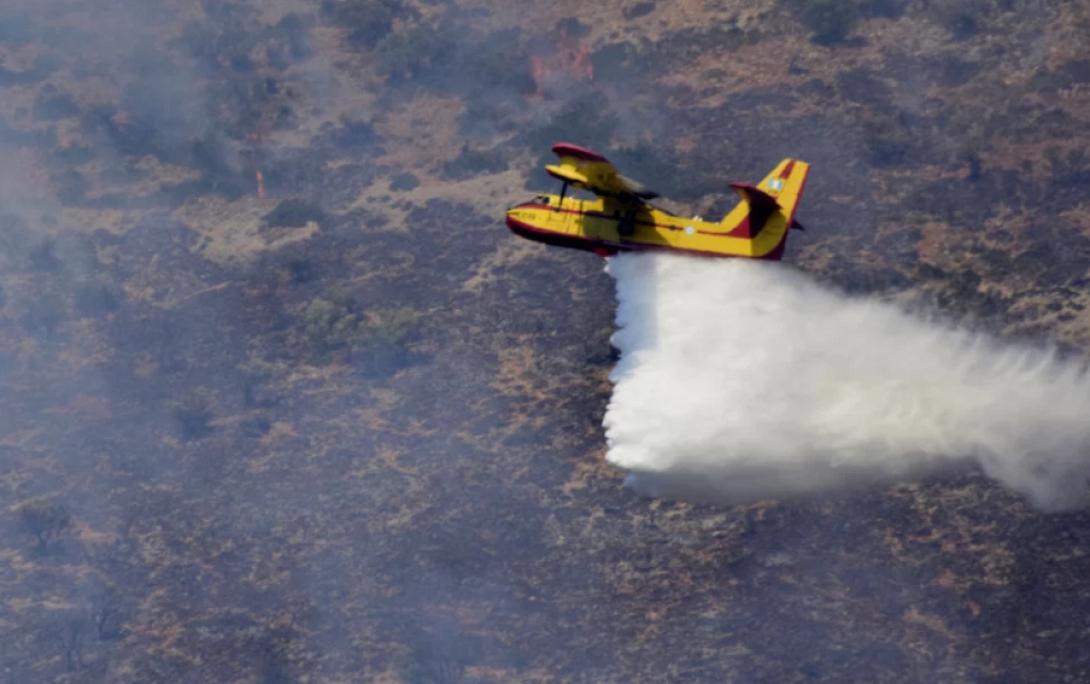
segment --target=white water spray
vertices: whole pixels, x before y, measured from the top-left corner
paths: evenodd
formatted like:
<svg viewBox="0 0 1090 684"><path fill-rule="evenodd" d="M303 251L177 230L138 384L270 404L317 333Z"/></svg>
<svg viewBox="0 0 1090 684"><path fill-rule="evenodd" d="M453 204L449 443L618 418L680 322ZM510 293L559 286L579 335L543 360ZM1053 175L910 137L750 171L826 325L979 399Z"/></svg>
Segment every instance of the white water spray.
<svg viewBox="0 0 1090 684"><path fill-rule="evenodd" d="M1062 360L1049 351L1003 344L907 313L892 304L842 295L783 265L735 260L707 260L665 255L621 255L609 261L619 300L615 343L622 355L612 375L615 388L604 420L609 447L608 460L631 473L628 482L645 493L689 500L730 502L816 491L921 474L959 460L974 460L990 475L1049 510L1077 507L1086 501L1090 471L1090 382L1085 365Z"/></svg>

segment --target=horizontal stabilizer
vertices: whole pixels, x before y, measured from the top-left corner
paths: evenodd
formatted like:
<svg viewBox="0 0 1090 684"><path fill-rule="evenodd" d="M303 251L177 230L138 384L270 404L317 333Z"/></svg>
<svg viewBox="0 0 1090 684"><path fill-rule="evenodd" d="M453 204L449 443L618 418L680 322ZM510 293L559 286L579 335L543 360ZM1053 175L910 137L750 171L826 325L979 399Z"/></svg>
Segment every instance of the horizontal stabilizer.
<svg viewBox="0 0 1090 684"><path fill-rule="evenodd" d="M756 187L752 185L744 183L731 183L730 186L738 195L750 205L751 209L755 209L759 208L769 212L780 207L775 198Z"/></svg>
<svg viewBox="0 0 1090 684"><path fill-rule="evenodd" d="M774 197L752 185L743 183L731 183L730 187L742 198L743 202L747 204L749 209L746 222L743 226L742 232L746 237L753 238L759 234L772 214L780 209L780 206Z"/></svg>

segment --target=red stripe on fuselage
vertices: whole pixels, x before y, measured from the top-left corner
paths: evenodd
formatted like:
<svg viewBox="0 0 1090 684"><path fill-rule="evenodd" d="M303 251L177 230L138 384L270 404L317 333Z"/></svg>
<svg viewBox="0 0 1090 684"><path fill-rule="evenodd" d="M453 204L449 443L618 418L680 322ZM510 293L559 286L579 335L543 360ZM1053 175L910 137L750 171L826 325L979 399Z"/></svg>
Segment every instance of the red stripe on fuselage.
<svg viewBox="0 0 1090 684"><path fill-rule="evenodd" d="M761 260L780 260L784 251L787 233L774 250L763 256L754 257L680 248L667 245L659 245L635 243L615 243L563 234L533 226L508 216L505 221L511 231L523 238L547 244L594 252L604 249L611 251L662 251L682 253L697 256L721 258L749 258Z"/></svg>
<svg viewBox="0 0 1090 684"><path fill-rule="evenodd" d="M518 204L516 208L521 208L540 209L569 214L573 214L590 217L599 218L620 223L620 216L598 212L564 208L559 208L548 205L534 203ZM637 220L634 224L642 226L654 228L661 228L676 231L684 231L686 227ZM717 232L696 230L694 228L694 233L711 236L721 236L725 237L729 235L724 233Z"/></svg>

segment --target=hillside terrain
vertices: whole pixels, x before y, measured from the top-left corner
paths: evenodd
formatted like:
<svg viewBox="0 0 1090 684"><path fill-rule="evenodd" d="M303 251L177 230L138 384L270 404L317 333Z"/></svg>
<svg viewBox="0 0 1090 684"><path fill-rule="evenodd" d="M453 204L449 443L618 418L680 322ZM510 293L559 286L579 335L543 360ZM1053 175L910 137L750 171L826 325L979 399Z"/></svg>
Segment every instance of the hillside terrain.
<svg viewBox="0 0 1090 684"><path fill-rule="evenodd" d="M814 499L715 508L637 497L606 462L601 420L610 392L614 291L598 257L519 241L502 226L506 207L553 185L541 169L551 143L563 139L598 149L681 211L717 216L729 207L728 180L758 180L784 156L807 159L813 170L786 260L826 284L923 308L1006 339L1053 343L1072 356L1090 352L1090 2L1039 0L623 0L496 3L478 0L6 1L0 23L0 682L809 682L1073 682L1090 680L1090 517L1084 512L1044 514L973 469Z"/></svg>

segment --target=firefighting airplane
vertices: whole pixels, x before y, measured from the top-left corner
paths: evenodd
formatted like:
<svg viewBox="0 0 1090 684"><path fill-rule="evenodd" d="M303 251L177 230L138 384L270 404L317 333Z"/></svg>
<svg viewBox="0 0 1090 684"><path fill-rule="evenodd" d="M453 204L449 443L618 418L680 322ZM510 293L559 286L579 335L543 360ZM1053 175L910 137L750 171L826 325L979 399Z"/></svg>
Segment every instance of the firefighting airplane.
<svg viewBox="0 0 1090 684"><path fill-rule="evenodd" d="M742 257L775 260L781 259L790 228L803 229L793 218L808 174L809 164L795 159L785 159L757 185L730 183L742 200L719 222L676 216L648 202L658 194L624 176L603 156L580 146L567 143L557 143L552 148L561 163L546 165L546 171L563 182L560 195L539 195L533 200L516 205L507 212L506 223L515 234L543 243L587 250L607 257L621 251L657 249L721 257ZM566 196L569 185L586 189L597 195L597 199L585 200Z"/></svg>

